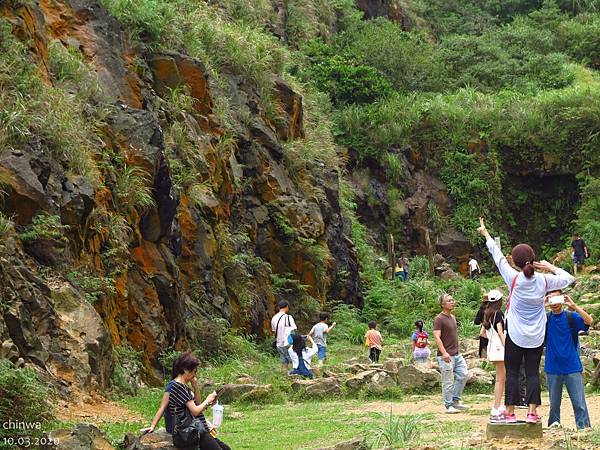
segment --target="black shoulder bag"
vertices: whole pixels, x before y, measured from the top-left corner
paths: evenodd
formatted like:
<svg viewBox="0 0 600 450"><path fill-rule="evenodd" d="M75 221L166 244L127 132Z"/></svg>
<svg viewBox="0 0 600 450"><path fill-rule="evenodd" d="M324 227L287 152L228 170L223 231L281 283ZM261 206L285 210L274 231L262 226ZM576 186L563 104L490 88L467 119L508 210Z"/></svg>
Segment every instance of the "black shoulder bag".
<svg viewBox="0 0 600 450"><path fill-rule="evenodd" d="M183 418L179 415L175 415L174 420L174 425L172 437L174 446L178 448L188 448L198 446L202 434L208 432L207 428L201 419L192 415L188 408L184 406L185 409Z"/></svg>

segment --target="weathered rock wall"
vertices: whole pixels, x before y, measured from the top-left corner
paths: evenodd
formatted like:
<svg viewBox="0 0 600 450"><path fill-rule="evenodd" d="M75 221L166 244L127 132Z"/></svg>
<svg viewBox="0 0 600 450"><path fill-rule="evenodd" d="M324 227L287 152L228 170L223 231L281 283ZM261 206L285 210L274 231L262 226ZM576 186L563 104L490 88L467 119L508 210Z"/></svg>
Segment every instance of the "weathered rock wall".
<svg viewBox="0 0 600 450"><path fill-rule="evenodd" d="M37 214L60 215L64 239L35 240L26 247L13 232L2 251L3 307L0 311L0 337L13 358L21 357L71 386L106 385L113 368L112 347L127 344L144 351L145 367L155 366L160 351L182 348L188 344L190 320L223 317L233 326L263 337L278 298L288 297L295 312L308 319L304 298L308 294L324 307L331 298L360 306L362 301L356 254L339 206L339 175L335 166L292 175L286 166L284 142L304 137L302 98L281 79L273 78L273 95L282 107L282 119L273 124L261 108L255 91L230 73L222 76L235 94L231 106L235 123L226 130L214 111L214 100L223 93L200 61L178 53L137 54L118 22L95 0L41 0L30 6L0 7L0 14L11 22L14 34L28 44L48 87L55 83L47 65L48 47L53 40L79 53L95 72L106 100L94 147L100 175L96 181L73 175L35 135L21 148L1 149L0 166L11 175L1 211L13 216L18 231L29 225ZM165 132L176 122L194 151L194 166L201 167L192 191L175 183L173 169L179 149L165 140ZM132 168L146 172L143 188L151 188L152 204L124 207L118 193L119 176ZM170 114L164 106L171 89L183 87L194 100L193 110ZM95 288L93 308L88 301L90 280L106 287ZM298 180L310 183L320 195L308 196ZM290 289L276 290L272 273L290 285ZM66 278L74 271L89 282L69 283Z"/></svg>

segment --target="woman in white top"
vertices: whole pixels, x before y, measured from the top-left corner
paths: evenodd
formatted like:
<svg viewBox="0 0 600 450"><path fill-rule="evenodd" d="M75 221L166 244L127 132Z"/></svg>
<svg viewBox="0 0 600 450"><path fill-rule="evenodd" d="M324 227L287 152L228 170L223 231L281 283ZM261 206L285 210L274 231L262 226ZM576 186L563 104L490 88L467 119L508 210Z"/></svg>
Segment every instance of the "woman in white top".
<svg viewBox="0 0 600 450"><path fill-rule="evenodd" d="M537 406L541 404L541 390L539 378L539 368L544 341L546 318L544 307L544 297L546 292L565 288L576 280L570 274L546 261L534 262L535 255L533 249L528 244L519 244L512 249L512 258L514 263L521 271L514 269L509 263L499 247L486 229L483 218L480 218L480 226L478 230L486 239L486 244L503 279L509 288L509 295L506 308L507 332L505 350L505 364L507 373L505 391L505 401L506 407L505 422L510 423L516 422L514 411L515 405L520 403L518 382L520 361L525 357L525 367L527 382L527 397L528 411L526 421L530 423L536 423L540 420L536 412ZM535 269L551 272L552 274L536 274Z"/></svg>

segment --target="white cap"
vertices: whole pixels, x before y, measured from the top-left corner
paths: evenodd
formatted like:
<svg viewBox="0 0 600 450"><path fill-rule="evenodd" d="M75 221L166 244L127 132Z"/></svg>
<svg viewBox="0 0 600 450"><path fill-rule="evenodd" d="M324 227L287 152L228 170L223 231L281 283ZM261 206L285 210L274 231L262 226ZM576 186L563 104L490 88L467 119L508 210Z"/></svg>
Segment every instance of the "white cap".
<svg viewBox="0 0 600 450"><path fill-rule="evenodd" d="M502 299L503 295L499 290L495 289L492 290L487 293L487 297L489 302L493 302L498 301Z"/></svg>
<svg viewBox="0 0 600 450"><path fill-rule="evenodd" d="M564 295L557 295L548 298L548 304L550 305L563 304L564 302Z"/></svg>

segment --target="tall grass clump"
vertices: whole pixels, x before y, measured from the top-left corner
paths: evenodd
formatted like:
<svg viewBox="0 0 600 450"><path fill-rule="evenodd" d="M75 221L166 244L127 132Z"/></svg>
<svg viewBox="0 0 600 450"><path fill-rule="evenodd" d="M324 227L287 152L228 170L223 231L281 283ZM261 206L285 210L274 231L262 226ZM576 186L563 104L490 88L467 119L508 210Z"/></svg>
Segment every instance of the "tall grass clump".
<svg viewBox="0 0 600 450"><path fill-rule="evenodd" d="M11 148L27 145L36 135L42 139L42 144L48 147L54 156L63 166L68 171L84 175L95 185L98 181L98 173L94 160L95 147L93 143L94 128L84 102L74 93L70 93L57 87L48 87L43 83L39 70L28 53L26 46L15 38L11 31L11 24L5 20L0 20L0 105L0 147Z"/></svg>
<svg viewBox="0 0 600 450"><path fill-rule="evenodd" d="M48 386L41 380L36 372L30 368L17 368L8 359L0 360L0 423L8 425L9 421L16 422L38 423L42 425L53 418L54 410L51 401L51 392ZM0 426L0 438L11 437L16 439L20 437L29 438L33 441L37 434L41 434L41 430L33 429L8 429Z"/></svg>
<svg viewBox="0 0 600 450"><path fill-rule="evenodd" d="M418 441L420 437L423 426L424 417L421 415L412 415L398 416L394 415L391 410L388 414L381 414L380 423L376 425L373 431L373 449L388 448L403 448L410 444Z"/></svg>

